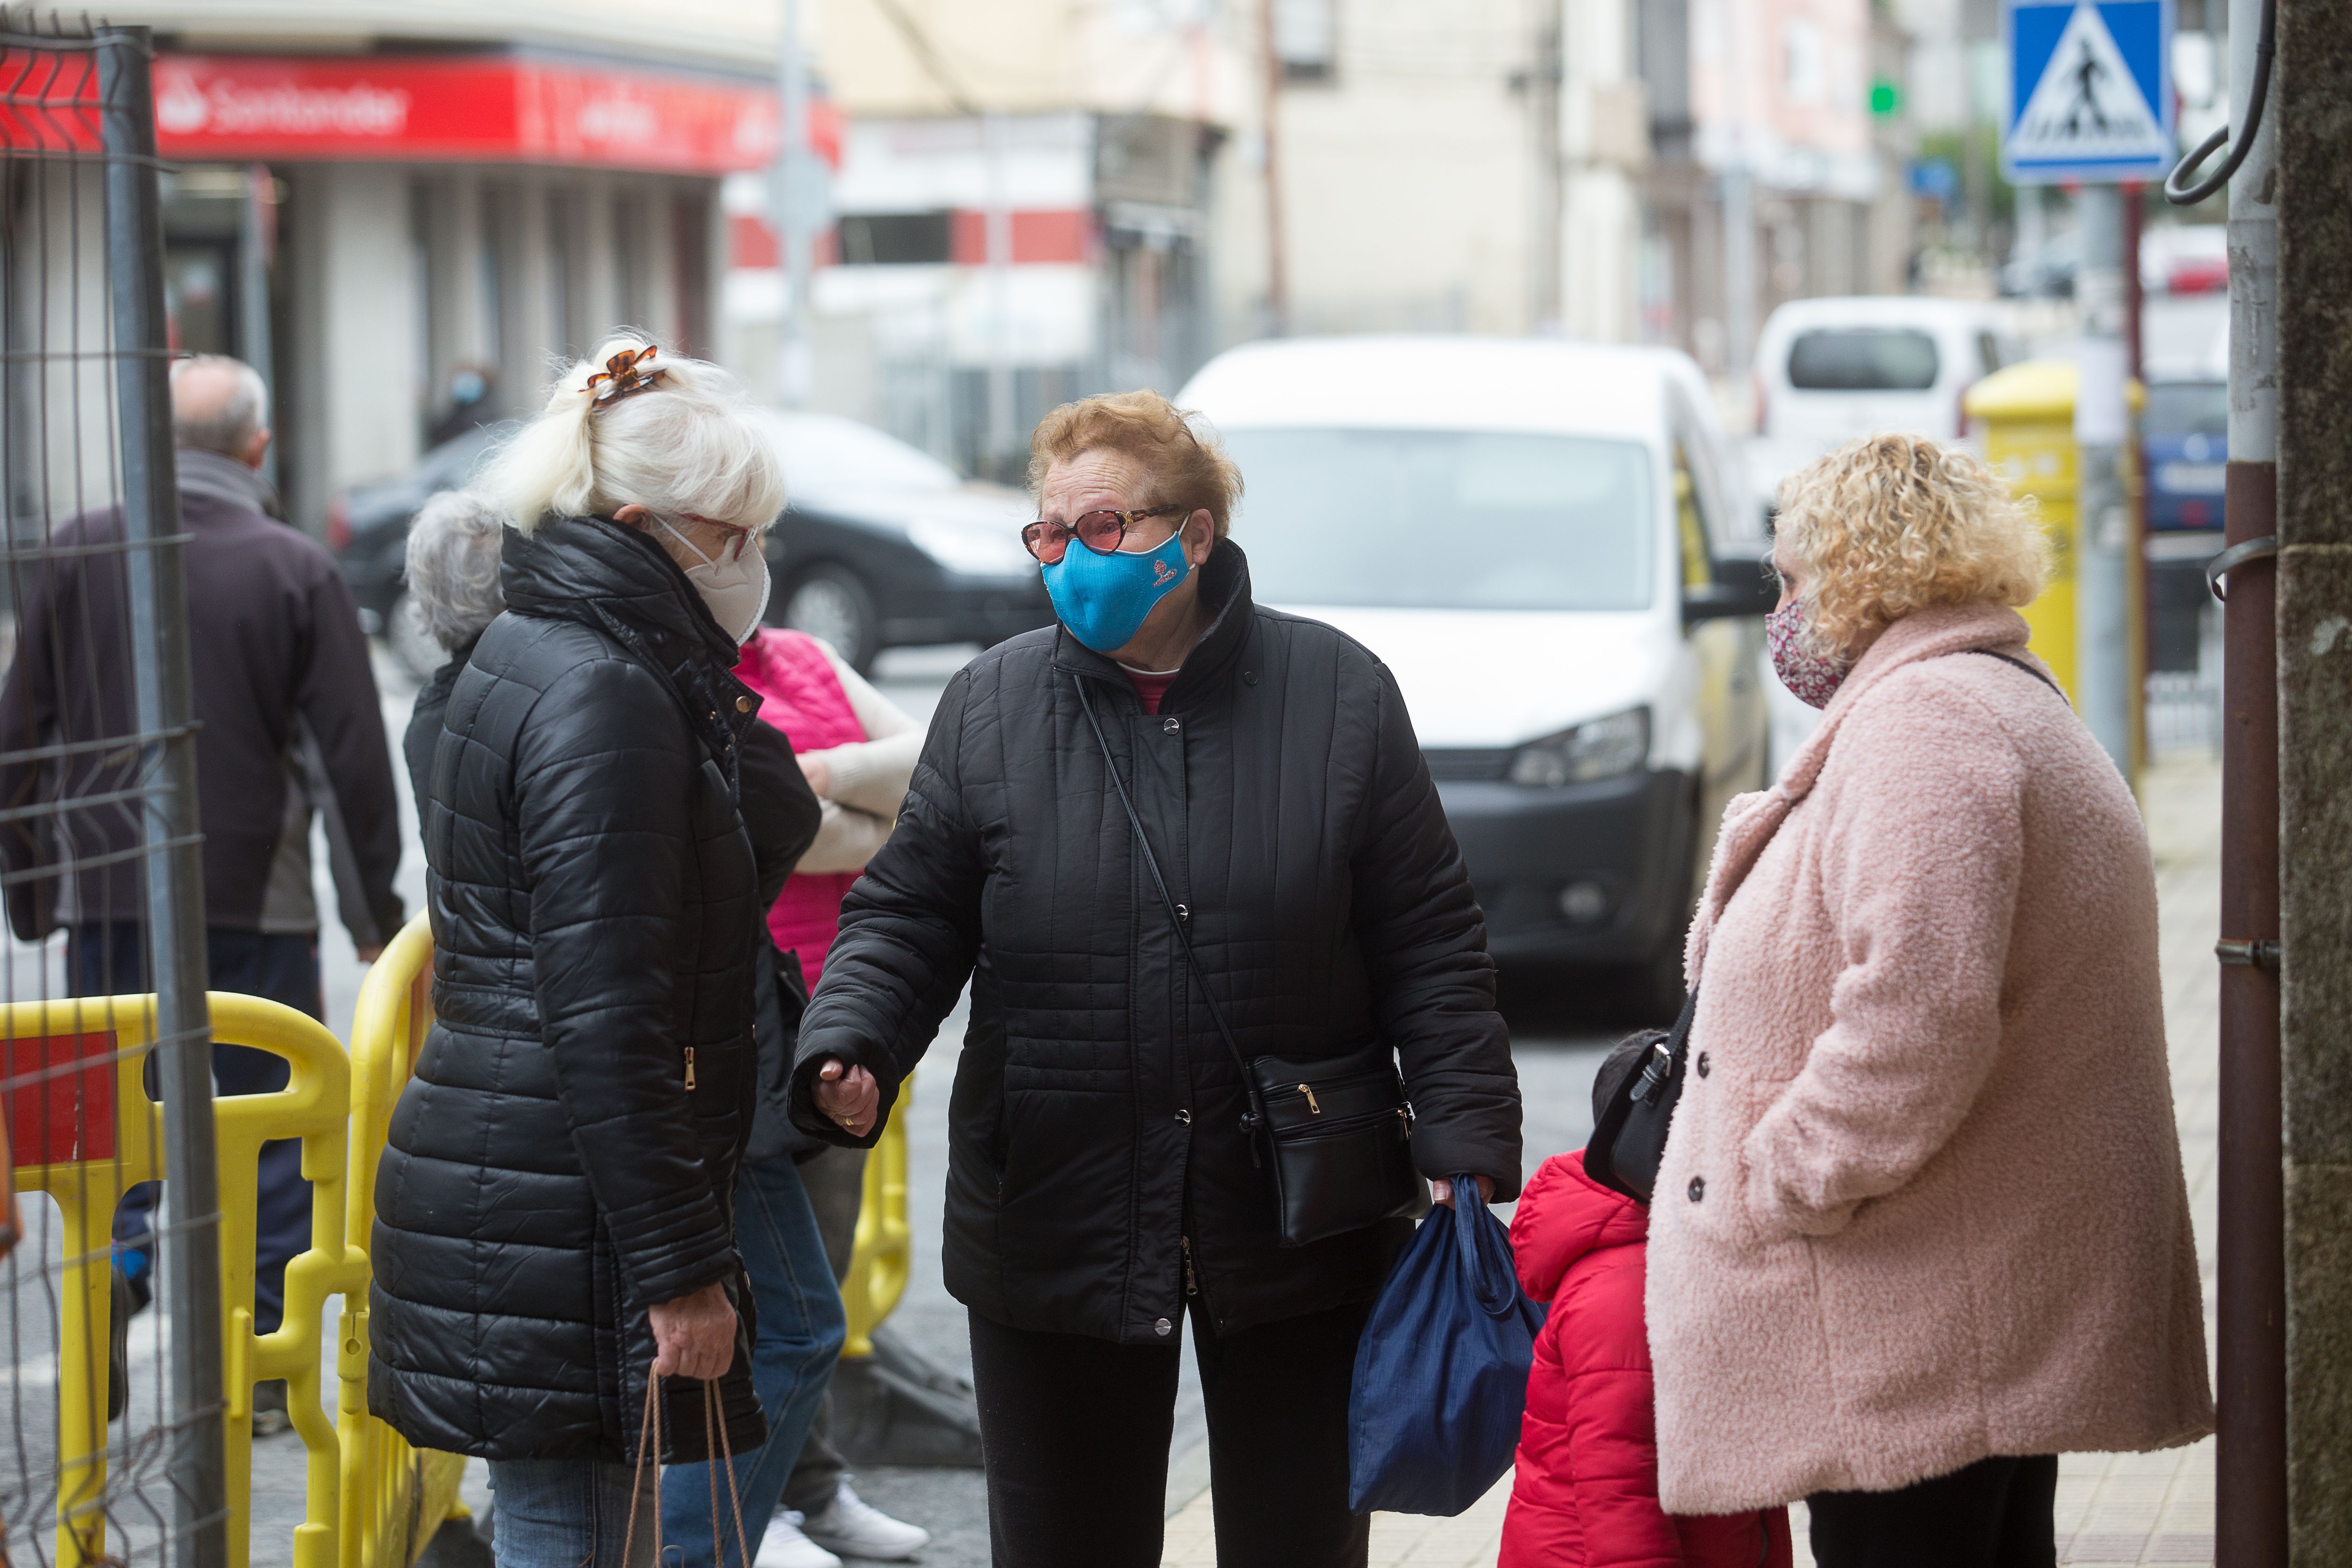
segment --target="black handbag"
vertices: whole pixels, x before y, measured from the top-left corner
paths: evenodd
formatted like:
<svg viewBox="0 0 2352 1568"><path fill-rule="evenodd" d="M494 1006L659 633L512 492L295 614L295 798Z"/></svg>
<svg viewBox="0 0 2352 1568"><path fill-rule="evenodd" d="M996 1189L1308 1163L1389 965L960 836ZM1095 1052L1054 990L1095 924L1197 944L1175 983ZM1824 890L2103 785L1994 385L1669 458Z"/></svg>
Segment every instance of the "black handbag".
<svg viewBox="0 0 2352 1568"><path fill-rule="evenodd" d="M1636 1067L1615 1085L1600 1114L1585 1152L1584 1166L1588 1177L1647 1206L1652 1198L1673 1114L1684 1087L1688 1039L1698 995L1693 988L1672 1029L1634 1037L1647 1043Z"/></svg>
<svg viewBox="0 0 2352 1568"><path fill-rule="evenodd" d="M1248 1104L1241 1124L1255 1166L1261 1163L1261 1137L1270 1152L1277 1199L1279 1245L1294 1249L1394 1218L1417 1218L1431 1206L1427 1186L1411 1163L1409 1144L1413 1116L1390 1047L1378 1040L1345 1056L1304 1061L1244 1055L1225 1021L1192 951L1189 936L1190 909L1173 900L1080 677L1074 677L1079 699L1155 888L1165 907L1187 968L1199 987L1214 1026L1238 1068Z"/></svg>

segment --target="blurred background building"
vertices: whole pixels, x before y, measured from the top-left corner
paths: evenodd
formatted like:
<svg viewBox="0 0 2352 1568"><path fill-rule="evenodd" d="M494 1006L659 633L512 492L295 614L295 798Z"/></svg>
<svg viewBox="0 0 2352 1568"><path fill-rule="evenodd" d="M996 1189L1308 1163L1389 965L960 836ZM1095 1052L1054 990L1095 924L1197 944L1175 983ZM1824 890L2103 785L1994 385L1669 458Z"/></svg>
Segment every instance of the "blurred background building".
<svg viewBox="0 0 2352 1568"><path fill-rule="evenodd" d="M179 348L237 353L262 367L276 392L278 472L291 517L322 529L340 490L409 468L438 434L535 404L552 361L587 350L615 321L643 323L686 348L717 348L724 176L771 162L778 141L773 68L779 27L772 11L711 0L673 0L659 10L614 0L312 5L174 0L118 10L116 19L156 27L158 139L175 169L166 179L168 301ZM827 111L818 140L838 141Z"/></svg>
<svg viewBox="0 0 2352 1568"><path fill-rule="evenodd" d="M1661 343L1688 350L1714 381L1735 429L1749 421L1750 352L1766 317L1787 299L1920 291L2042 301L2043 338L2063 328L2077 244L2063 192L2011 193L1997 172L2001 52L1994 0L799 0L819 191L803 402L879 426L970 474L1014 475L1037 413L1066 398L1115 386L1175 387L1218 350L1267 333L1437 330ZM782 402L790 287L774 229L782 0L147 0L119 14L159 30L159 126L167 157L172 308L180 346L254 358L278 390L280 476L294 520L332 536L339 495L413 469L440 440L535 405L553 365L623 321L731 364L761 394ZM2220 112L2218 8L2183 0L2176 58L2186 136ZM2186 242L2151 251L2209 273L2220 287L2219 246Z"/></svg>

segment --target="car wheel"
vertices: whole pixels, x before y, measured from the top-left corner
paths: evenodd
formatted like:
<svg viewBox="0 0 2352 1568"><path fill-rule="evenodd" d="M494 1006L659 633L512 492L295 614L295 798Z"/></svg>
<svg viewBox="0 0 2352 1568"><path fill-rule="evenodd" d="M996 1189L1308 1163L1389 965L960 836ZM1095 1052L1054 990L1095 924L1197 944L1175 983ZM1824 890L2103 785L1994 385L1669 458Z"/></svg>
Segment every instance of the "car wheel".
<svg viewBox="0 0 2352 1568"><path fill-rule="evenodd" d="M1619 971L1617 995L1622 1013L1632 1027L1668 1028L1675 1022L1685 999L1684 963L1687 934L1700 897L1696 861L1698 830L1695 803L1682 873L1671 885L1683 889L1678 918L1668 921L1648 956Z"/></svg>
<svg viewBox="0 0 2352 1568"><path fill-rule="evenodd" d="M427 631L423 612L414 595L404 590L395 599L385 617L383 635L386 643L396 657L420 682L428 680L450 656Z"/></svg>
<svg viewBox="0 0 2352 1568"><path fill-rule="evenodd" d="M858 577L845 568L829 564L817 566L798 579L786 599L782 613L782 624L829 643L843 660L861 674L867 673L879 650L878 617L872 594Z"/></svg>

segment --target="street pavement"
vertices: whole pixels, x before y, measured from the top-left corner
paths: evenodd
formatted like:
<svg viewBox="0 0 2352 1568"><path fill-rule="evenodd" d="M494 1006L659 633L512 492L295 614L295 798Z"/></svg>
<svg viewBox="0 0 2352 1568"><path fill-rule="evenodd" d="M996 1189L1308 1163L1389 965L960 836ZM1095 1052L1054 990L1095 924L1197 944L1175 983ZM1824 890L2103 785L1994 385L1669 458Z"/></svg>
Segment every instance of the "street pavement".
<svg viewBox="0 0 2352 1568"><path fill-rule="evenodd" d="M2159 761L2142 786L2159 871L2168 1017L2179 1112L2210 1318L2215 1200L2216 985L2211 952L2218 915L2218 768L2206 754ZM2059 1515L2062 1562L2077 1565L2211 1562L2212 1454L2210 1441L2165 1456L2068 1457L2062 1466ZM1619 1024L1574 978L1506 975L1503 998L1525 1099L1527 1165L1581 1144L1590 1130L1590 1081ZM938 1248L945 1170L945 1110L965 1020L961 1005L916 1074L910 1109L910 1213L916 1241L911 1279L891 1323L914 1346L945 1366L969 1374L965 1312L943 1290ZM860 1491L885 1511L930 1528L936 1539L920 1561L936 1568L979 1568L989 1562L984 1491L978 1470L883 1469L859 1474ZM1167 1563L1213 1563L1205 1432L1188 1343L1170 1468ZM1373 1526L1374 1563L1493 1564L1509 1478L1459 1520L1379 1515ZM251 1563L257 1568L290 1568L292 1530L302 1519L303 1457L291 1434L260 1440L255 1448ZM968 650L910 650L885 656L877 684L919 720L925 720ZM362 969L345 933L331 925L321 939L330 1025L346 1040ZM385 720L395 759L416 682L387 657L378 658ZM412 911L421 907L424 873L404 773L400 779L407 852L400 888ZM134 1382L149 1382L163 1343L159 1333L134 1343ZM488 1503L481 1466L472 1466L465 1493L479 1512ZM1810 1565L1799 1517L1799 1561ZM12 952L12 965L38 957ZM321 908L335 907L322 886Z"/></svg>

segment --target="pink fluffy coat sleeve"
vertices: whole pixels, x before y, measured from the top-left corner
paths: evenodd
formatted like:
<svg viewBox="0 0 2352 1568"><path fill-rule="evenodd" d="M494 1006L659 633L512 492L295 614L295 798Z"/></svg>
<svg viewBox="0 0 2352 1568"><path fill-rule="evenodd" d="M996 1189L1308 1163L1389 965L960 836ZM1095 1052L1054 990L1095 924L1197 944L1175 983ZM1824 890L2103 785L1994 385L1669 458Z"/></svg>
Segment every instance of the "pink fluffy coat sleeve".
<svg viewBox="0 0 2352 1568"><path fill-rule="evenodd" d="M1803 1068L1746 1139L1748 1208L1766 1236L1829 1235L1843 1228L1858 1203L1898 1190L1945 1145L1991 1071L2002 1036L2001 988L2021 863L2023 768L1992 712L1943 673L1921 667L1895 675L1850 715L1837 744L1854 762L1836 793L1808 803L1820 808L1822 894L1839 946L1830 1027L1816 1039Z"/></svg>

